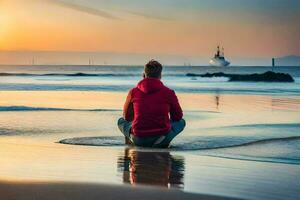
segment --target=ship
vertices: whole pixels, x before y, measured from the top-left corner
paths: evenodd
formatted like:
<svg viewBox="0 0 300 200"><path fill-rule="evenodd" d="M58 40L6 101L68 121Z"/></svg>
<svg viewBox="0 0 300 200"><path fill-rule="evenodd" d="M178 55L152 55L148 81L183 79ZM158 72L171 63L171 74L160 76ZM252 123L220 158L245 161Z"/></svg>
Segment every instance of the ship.
<svg viewBox="0 0 300 200"><path fill-rule="evenodd" d="M220 46L217 47L217 52L214 57L210 60L209 64L212 66L218 67L222 67L229 66L230 64L230 62L225 59L224 52L224 48L222 48L222 53L220 50Z"/></svg>

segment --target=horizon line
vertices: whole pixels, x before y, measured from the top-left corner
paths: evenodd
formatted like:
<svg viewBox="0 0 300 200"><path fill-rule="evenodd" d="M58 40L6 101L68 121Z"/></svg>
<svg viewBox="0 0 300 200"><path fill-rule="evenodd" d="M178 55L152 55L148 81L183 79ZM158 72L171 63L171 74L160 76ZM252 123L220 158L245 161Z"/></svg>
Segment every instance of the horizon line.
<svg viewBox="0 0 300 200"><path fill-rule="evenodd" d="M176 54L156 53L152 53L154 52L148 53L128 52L123 52L107 51L103 51L99 50L91 51L90 50L86 51L66 50L0 50L0 53L94 53L113 54L124 54L141 55L146 56L148 55L153 56L151 55L160 56L171 56L190 57L194 57L205 58L209 55L198 55L200 56L194 55L184 55ZM253 57L233 56L228 56L232 58L249 59L262 59L275 58L294 57L300 57L300 54L287 54L283 55L274 56L266 57Z"/></svg>

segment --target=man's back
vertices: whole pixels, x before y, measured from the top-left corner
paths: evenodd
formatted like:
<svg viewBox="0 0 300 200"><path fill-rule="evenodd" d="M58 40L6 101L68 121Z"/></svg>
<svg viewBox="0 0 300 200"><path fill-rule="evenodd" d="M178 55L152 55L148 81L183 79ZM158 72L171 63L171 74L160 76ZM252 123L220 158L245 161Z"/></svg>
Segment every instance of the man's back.
<svg viewBox="0 0 300 200"><path fill-rule="evenodd" d="M132 126L132 133L137 136L142 137L161 135L167 134L171 128L170 120L177 121L182 120L182 110L178 102L178 100L174 92L165 86L163 84L159 79L155 78L146 78L138 83L137 87L134 88L129 92L127 100L124 107L124 113L125 119L129 121L133 121Z"/></svg>

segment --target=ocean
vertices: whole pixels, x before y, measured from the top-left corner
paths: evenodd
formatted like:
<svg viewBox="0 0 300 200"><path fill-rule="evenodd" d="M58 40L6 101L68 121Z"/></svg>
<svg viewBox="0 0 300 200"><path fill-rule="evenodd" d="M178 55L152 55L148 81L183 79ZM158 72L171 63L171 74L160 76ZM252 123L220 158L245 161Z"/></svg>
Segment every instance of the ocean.
<svg viewBox="0 0 300 200"><path fill-rule="evenodd" d="M116 91L123 92L130 89L141 79L143 68L142 66L52 66L0 66L0 90L38 90L55 91L59 90L66 91ZM163 79L166 84L177 92L190 93L204 93L245 94L290 95L297 96L300 92L299 88L300 78L300 67L275 67L274 72L289 73L294 77L295 83L242 83L236 83L228 82L228 78L195 78L187 77L186 73L194 73L199 74L219 72L234 74L262 73L273 69L270 67L229 67L225 68L219 67L193 67L183 66L171 67L165 67L163 74Z"/></svg>
<svg viewBox="0 0 300 200"><path fill-rule="evenodd" d="M233 163L245 161L252 163L264 163L270 167L286 165L299 170L300 156L300 67L274 67L275 72L289 73L296 81L292 83L240 82L229 82L227 78L213 78L187 77L186 73L195 73L200 74L216 72L222 72L236 74L260 73L272 70L270 67L246 66L236 66L223 68L186 66L168 66L164 68L162 81L169 87L175 90L182 105L187 123L186 129L173 142L171 148L166 150L134 149L127 148L124 144L124 140L116 125L117 120L122 114L122 107L128 90L136 85L141 78L143 70L143 66L0 66L0 142L5 143L37 146L51 143L51 148L72 148L75 152L81 148L107 152L117 159L108 158L110 164L116 167L111 169L105 165L99 167L99 171L85 176L84 180L94 180L93 175L105 172L109 174L108 182L129 184L136 183L158 185L166 185L194 192L199 192L198 184L202 183L201 174L195 167L203 161L203 157L226 159ZM163 174L153 172L153 168L149 167L153 162L162 163L157 169L168 168L169 175L167 179L162 178ZM44 171L39 174L31 171L31 177L42 178L56 177L54 172L49 173ZM145 173L153 173L149 180L137 172L133 173L132 168L133 163ZM1 170L0 176L13 176L24 177L21 172ZM229 196L244 197L245 193L237 195L238 187L231 191L225 191ZM254 199L264 199L253 192L250 196ZM82 178L73 174L68 178L76 180ZM286 176L297 179L296 174L292 172ZM89 162L83 158L74 157L81 162ZM243 166L237 163L234 167ZM72 166L68 165L68 169L72 170ZM259 169L266 169L262 165ZM236 185L241 183L236 181ZM295 191L291 192L296 195Z"/></svg>

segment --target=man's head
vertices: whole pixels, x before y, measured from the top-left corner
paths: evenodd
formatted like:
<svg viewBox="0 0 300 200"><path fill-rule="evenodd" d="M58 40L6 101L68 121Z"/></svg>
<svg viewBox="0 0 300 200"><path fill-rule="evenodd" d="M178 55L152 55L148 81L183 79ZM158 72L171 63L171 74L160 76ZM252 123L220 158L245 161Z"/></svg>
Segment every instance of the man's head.
<svg viewBox="0 0 300 200"><path fill-rule="evenodd" d="M163 67L162 66L159 62L155 60L152 60L150 61L145 65L144 70L144 78L156 78L160 79L161 78L162 70Z"/></svg>

